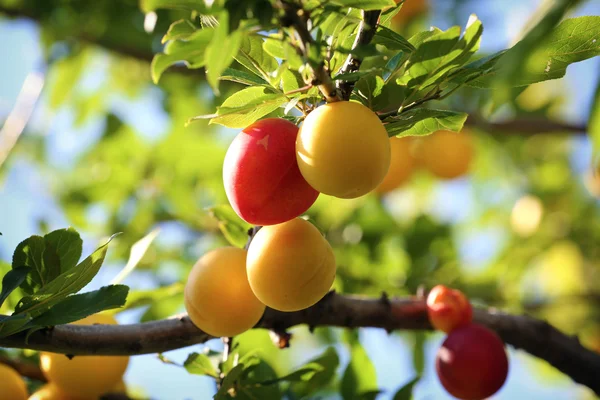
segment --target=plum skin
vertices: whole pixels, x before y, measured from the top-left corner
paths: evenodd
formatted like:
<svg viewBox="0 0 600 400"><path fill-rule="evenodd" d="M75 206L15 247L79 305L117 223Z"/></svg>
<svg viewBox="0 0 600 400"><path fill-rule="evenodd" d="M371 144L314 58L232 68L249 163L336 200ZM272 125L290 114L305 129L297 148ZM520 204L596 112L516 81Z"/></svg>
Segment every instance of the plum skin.
<svg viewBox="0 0 600 400"><path fill-rule="evenodd" d="M468 299L461 291L449 288L442 285L437 285L429 293L426 301L429 320L434 328L442 331L448 333L457 328L469 324L472 320L472 307Z"/></svg>
<svg viewBox="0 0 600 400"><path fill-rule="evenodd" d="M438 351L436 357L436 371L441 384L451 395L463 400L482 400L496 393L505 383L508 373L508 361L503 342L496 333L483 326L476 324L470 324L453 330L447 337Z"/></svg>
<svg viewBox="0 0 600 400"><path fill-rule="evenodd" d="M223 179L226 195L235 212L248 223L256 225L272 225L290 220L304 213L317 199L319 192L309 185L300 172L296 158L295 144L299 128L291 122L280 118L268 118L257 121L240 132L229 146L223 163Z"/></svg>

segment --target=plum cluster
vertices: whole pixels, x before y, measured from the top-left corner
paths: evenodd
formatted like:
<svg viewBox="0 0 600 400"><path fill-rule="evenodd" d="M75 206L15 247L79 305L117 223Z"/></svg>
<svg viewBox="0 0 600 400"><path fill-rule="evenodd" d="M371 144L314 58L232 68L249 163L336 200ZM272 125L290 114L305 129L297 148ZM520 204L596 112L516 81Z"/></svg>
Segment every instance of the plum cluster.
<svg viewBox="0 0 600 400"><path fill-rule="evenodd" d="M450 289L442 285L438 285L432 289L427 298L427 307L429 319L433 327L448 334L438 351L436 357L436 372L443 387L453 396L462 400L483 400L494 394L503 386L508 374L508 361L503 342L494 332L485 327L472 322L472 306L464 294L458 290Z"/></svg>
<svg viewBox="0 0 600 400"><path fill-rule="evenodd" d="M437 178L444 180L454 179L463 176L469 171L474 153L470 135L465 131L459 133L441 130L424 137L395 137L390 140L391 148L391 163L387 174L384 179L374 191L379 194L385 194L405 184L416 170L421 169L427 171Z"/></svg>
<svg viewBox="0 0 600 400"><path fill-rule="evenodd" d="M290 121L280 118L269 118L257 121L238 134L229 147L224 160L223 179L226 194L233 209L245 221L262 227L254 236L247 250L231 247L216 249L202 256L191 270L185 289L185 305L191 320L197 327L214 336L233 336L252 328L260 319L266 306L284 312L298 311L311 306L324 297L333 284L336 273L336 263L332 248L316 227L305 219L299 218L316 200L320 193L346 199L362 196L376 189L389 171L391 157L390 142L385 128L376 114L360 103L341 101L319 106L306 117L300 129Z"/></svg>

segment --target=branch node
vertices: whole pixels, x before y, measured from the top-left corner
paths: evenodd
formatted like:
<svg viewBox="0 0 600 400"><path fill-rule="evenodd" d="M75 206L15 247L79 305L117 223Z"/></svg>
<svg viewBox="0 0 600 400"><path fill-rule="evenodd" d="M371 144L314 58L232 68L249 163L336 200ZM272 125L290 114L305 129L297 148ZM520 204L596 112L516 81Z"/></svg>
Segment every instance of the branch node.
<svg viewBox="0 0 600 400"><path fill-rule="evenodd" d="M271 332L270 330L270 335L271 339L276 346L280 349L289 348L290 346L290 342L292 338L293 335L284 330L282 331L278 331L272 330Z"/></svg>
<svg viewBox="0 0 600 400"><path fill-rule="evenodd" d="M391 303L388 295L387 292L383 291L380 297L380 301L388 310L391 309Z"/></svg>

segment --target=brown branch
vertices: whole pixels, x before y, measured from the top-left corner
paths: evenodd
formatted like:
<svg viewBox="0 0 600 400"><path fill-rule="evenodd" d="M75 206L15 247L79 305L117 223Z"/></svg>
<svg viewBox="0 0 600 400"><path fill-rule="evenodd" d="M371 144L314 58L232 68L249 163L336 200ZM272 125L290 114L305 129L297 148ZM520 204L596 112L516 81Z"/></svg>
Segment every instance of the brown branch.
<svg viewBox="0 0 600 400"><path fill-rule="evenodd" d="M543 118L518 118L511 120L496 122L488 122L480 117L473 115L469 115L465 125L477 127L493 133L497 133L523 135L529 135L541 133L564 133L587 134L588 128L585 124L574 124L551 120Z"/></svg>
<svg viewBox="0 0 600 400"><path fill-rule="evenodd" d="M280 1L275 4L285 12L285 18L294 29L298 37L298 50L311 69L312 75L312 81L306 83L317 87L328 103L342 100L339 97L338 91L332 81L329 73L325 68L325 64L323 60L313 60L310 56L310 48L317 45L308 28L308 13L297 5L293 3L289 3L285 1Z"/></svg>
<svg viewBox="0 0 600 400"><path fill-rule="evenodd" d="M35 332L25 341L25 332L0 339L0 346L51 351L73 355L89 354L128 355L164 352L204 342L213 338L195 327L186 316L167 320L129 325L64 325ZM293 326L305 324L312 328L322 326L345 327L349 328L368 327L384 328L388 331L430 329L424 301L417 298L407 298L391 299L386 296L377 299L353 296L344 296L332 292L314 306L302 311L286 313L268 309L256 327L282 332ZM491 310L478 309L475 313L475 321L495 330L505 342L545 360L580 384L586 385L600 395L600 355L582 346L576 338L567 336L545 322L525 316L514 316Z"/></svg>
<svg viewBox="0 0 600 400"><path fill-rule="evenodd" d="M41 370L37 364L31 362L23 361L3 356L0 356L0 364L4 364L9 366L18 372L22 376L39 381L43 382L47 381Z"/></svg>
<svg viewBox="0 0 600 400"><path fill-rule="evenodd" d="M358 30L357 35L353 44L352 49L369 44L375 35L377 29L377 25L381 10L375 10L373 11L362 11L363 19L360 24ZM345 74L355 72L359 70L363 59L355 55L349 54L345 62L339 70L337 74ZM337 84L337 88L343 100L349 100L355 83L354 81L338 80Z"/></svg>

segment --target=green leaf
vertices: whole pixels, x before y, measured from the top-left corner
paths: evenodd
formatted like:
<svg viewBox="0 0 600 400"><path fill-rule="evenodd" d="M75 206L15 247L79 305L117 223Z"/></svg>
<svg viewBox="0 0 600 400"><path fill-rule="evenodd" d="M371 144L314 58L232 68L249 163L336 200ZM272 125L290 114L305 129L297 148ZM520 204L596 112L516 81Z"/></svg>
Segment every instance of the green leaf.
<svg viewBox="0 0 600 400"><path fill-rule="evenodd" d="M28 314L20 314L16 315L12 315L1 320L0 321L0 338L6 337L19 332L26 329L26 325L31 321L31 316Z"/></svg>
<svg viewBox="0 0 600 400"><path fill-rule="evenodd" d="M66 228L53 231L45 235L44 238L46 245L51 244L60 259L60 272L65 272L77 265L82 253L82 246L83 242L78 232L72 228Z"/></svg>
<svg viewBox="0 0 600 400"><path fill-rule="evenodd" d="M266 53L276 58L287 61L292 69L298 70L304 63L301 57L288 41L284 40L278 35L272 35L263 41L263 48Z"/></svg>
<svg viewBox="0 0 600 400"><path fill-rule="evenodd" d="M391 0L332 0L327 3L336 4L345 7L351 7L360 9L365 10L380 10L389 7L395 7L396 5L395 1Z"/></svg>
<svg viewBox="0 0 600 400"><path fill-rule="evenodd" d="M37 317L69 295L77 292L89 283L98 272L104 260L107 251L108 245L114 236L74 268L61 274L32 295L24 297L18 304L14 313L20 314L29 313L33 317Z"/></svg>
<svg viewBox="0 0 600 400"><path fill-rule="evenodd" d="M222 80L230 81L252 86L260 85L261 86L270 86L270 84L262 78L254 74L249 73L245 71L241 71L237 69L230 68L226 68L221 75L220 78Z"/></svg>
<svg viewBox="0 0 600 400"><path fill-rule="evenodd" d="M216 378L218 377L217 371L210 360L207 355L203 354L195 353L190 353L184 363L184 367L188 373L192 374L201 375L207 375Z"/></svg>
<svg viewBox="0 0 600 400"><path fill-rule="evenodd" d="M71 323L105 310L122 307L126 302L129 289L126 285L112 285L105 286L97 290L85 293L72 295L65 298L54 305L50 309L34 319L28 324L27 328L43 327L59 325Z"/></svg>
<svg viewBox="0 0 600 400"><path fill-rule="evenodd" d="M173 22L167 32L162 39L162 43L165 43L170 40L186 39L190 36L195 33L198 28L188 19L184 19Z"/></svg>
<svg viewBox="0 0 600 400"><path fill-rule="evenodd" d="M419 375L408 382L403 386L395 393L393 399L391 400L412 400L413 398L412 392L415 385L420 379Z"/></svg>
<svg viewBox="0 0 600 400"><path fill-rule="evenodd" d="M540 21L536 23L523 39L508 52L504 56L502 70L495 80L494 85L495 90L494 95L497 102L508 100L507 96L511 87L525 75L539 75L543 77L549 73L552 67L553 57L544 51L538 52L540 42L547 40L548 36L556 33L555 27L567 12L578 0L557 0ZM550 49L562 55L571 53L563 41L575 35L580 36L575 33L578 24L550 39ZM599 16L595 26L587 23L582 24L584 29L581 33L588 32L591 36L586 35L581 38L597 38ZM577 53L584 53L588 50L583 42L577 38L578 45L572 50ZM590 47L600 49L600 44L594 45L590 43ZM561 61L559 57L556 61ZM595 29L596 34L592 33Z"/></svg>
<svg viewBox="0 0 600 400"><path fill-rule="evenodd" d="M20 286L24 293L31 294L57 277L60 273L60 259L54 247L49 243L47 244L43 237L33 235L18 245L13 254L12 266L15 268L25 266L33 268L31 272Z"/></svg>
<svg viewBox="0 0 600 400"><path fill-rule="evenodd" d="M231 245L242 248L245 246L248 240L248 231L253 226L249 224L241 219L229 205L220 205L207 209L208 213L218 221L220 230Z"/></svg>
<svg viewBox="0 0 600 400"><path fill-rule="evenodd" d="M476 69L482 77L469 84L473 86L485 88L507 85L511 87L528 85L547 80L562 78L565 74L568 66L573 63L578 62L600 55L600 16L584 16L565 20L535 43L535 47L529 47L530 43L522 41L509 50L501 54L496 58L489 59L486 64ZM514 70L516 65L520 66L518 70ZM515 75L511 80L507 77Z"/></svg>
<svg viewBox="0 0 600 400"><path fill-rule="evenodd" d="M156 54L151 63L151 74L154 83L158 83L161 76L167 68L178 62L183 62L188 68L193 69L200 68L205 65L205 54L210 42L213 38L215 30L210 28L205 28L197 31L192 35L183 40L170 41L165 48L165 54Z"/></svg>
<svg viewBox="0 0 600 400"><path fill-rule="evenodd" d="M382 45L386 47L391 50L401 50L407 53L410 53L416 50L414 46L407 40L402 36L392 30L382 26L379 26L375 35L371 43Z"/></svg>
<svg viewBox="0 0 600 400"><path fill-rule="evenodd" d="M206 58L206 66L207 80L217 95L218 94L219 78L221 74L233 61L240 48L242 37L242 33L239 29L233 32L229 32L229 12L221 12L219 19L219 24L216 28L212 39L206 50L205 56Z"/></svg>
<svg viewBox="0 0 600 400"><path fill-rule="evenodd" d="M4 302L7 298L16 288L20 286L27 276L33 269L29 267L24 266L22 267L17 267L12 269L5 274L2 280L2 289L0 293L0 308Z"/></svg>
<svg viewBox="0 0 600 400"><path fill-rule="evenodd" d="M266 88L262 87L247 87L229 97L223 103L218 109L216 115L202 116L196 117L191 120L207 118L211 118L210 123L214 123L233 128L245 128L257 120L279 108L287 102L286 96L282 93L276 93L268 92Z"/></svg>
<svg viewBox="0 0 600 400"><path fill-rule="evenodd" d="M377 380L375 368L363 347L356 340L352 345L350 354L351 358L349 363L344 372L341 383L341 394L344 400L352 400L357 399L366 394L377 390Z"/></svg>
<svg viewBox="0 0 600 400"><path fill-rule="evenodd" d="M263 382L261 383L267 385L285 381L292 382L307 382L311 380L317 374L325 369L321 364L314 362L309 362L291 373L275 379Z"/></svg>
<svg viewBox="0 0 600 400"><path fill-rule="evenodd" d="M210 7L213 3L213 1L205 0L140 0L140 8L146 13L159 9L172 9L188 11L197 11L202 14L206 14L210 12Z"/></svg>
<svg viewBox="0 0 600 400"><path fill-rule="evenodd" d="M241 376L244 371L244 364L240 363L232 368L227 374L223 380L221 386L216 394L214 398L215 400L219 400L228 399L227 394L229 390L233 387L235 383Z"/></svg>
<svg viewBox="0 0 600 400"><path fill-rule="evenodd" d="M465 113L442 110L429 109L419 108L421 109L410 110L402 113L395 117L385 120L385 126L389 136L395 136L399 137L410 136L424 136L439 130L444 130L460 132L467 118L467 114Z"/></svg>
<svg viewBox="0 0 600 400"><path fill-rule="evenodd" d="M474 53L478 50L483 29L481 22L472 14L468 22L464 35L460 37L460 28L456 26L446 31L430 36L417 46L417 50L409 57L405 75L396 81L400 84L404 84L413 90L413 95L407 97L407 103L421 97L421 91L444 81L448 74L468 61Z"/></svg>
<svg viewBox="0 0 600 400"><path fill-rule="evenodd" d="M145 254L149 247L160 232L160 228L155 228L145 236L132 245L129 258L125 266L115 278L111 282L111 284L116 284L121 282L134 270L141 260Z"/></svg>
<svg viewBox="0 0 600 400"><path fill-rule="evenodd" d="M411 334L414 336L413 357L413 366L415 370L418 375L422 375L424 371L425 365L425 346L426 338L425 333L421 332L415 332Z"/></svg>
<svg viewBox="0 0 600 400"><path fill-rule="evenodd" d="M333 77L332 76L332 80L342 80L352 82L357 81L361 78L369 75L373 75L377 73L379 71L375 70L365 70L361 71L354 71L354 72L338 74Z"/></svg>
<svg viewBox="0 0 600 400"><path fill-rule="evenodd" d="M382 92L385 83L382 77L374 74L370 74L359 79L355 85L354 92L363 104L372 109L374 109L375 100Z"/></svg>
<svg viewBox="0 0 600 400"><path fill-rule="evenodd" d="M235 59L241 64L256 75L268 81L269 81L269 74L277 70L279 64L275 58L263 50L263 40L261 37L252 35L244 35L242 39L241 45Z"/></svg>
<svg viewBox="0 0 600 400"><path fill-rule="evenodd" d="M339 358L334 348L329 346L321 355L309 361L306 365L311 365L315 364L320 366L322 368L317 371L306 381L294 382L292 384L293 391L301 396L307 396L325 386L334 378L339 362Z"/></svg>
<svg viewBox="0 0 600 400"><path fill-rule="evenodd" d="M400 4L397 4L393 7L389 8L381 13L381 16L379 20L379 26L382 26L388 28L392 25L392 21L395 16L399 13L403 5L403 3L398 3Z"/></svg>
<svg viewBox="0 0 600 400"><path fill-rule="evenodd" d="M303 82L302 78L298 72L292 69L285 68L281 75L281 82L283 90L286 93L300 88L304 86L304 82Z"/></svg>
<svg viewBox="0 0 600 400"><path fill-rule="evenodd" d="M479 59L467 64L452 72L450 76L449 83L459 85L467 84L470 86L481 87L483 88L487 86L481 84L481 79L478 84L476 79L483 77L492 73L497 62L507 50L504 50Z"/></svg>
<svg viewBox="0 0 600 400"><path fill-rule="evenodd" d="M54 62L50 74L50 83L48 93L48 103L51 109L56 109L65 103L77 85L88 61L90 52L84 50Z"/></svg>
<svg viewBox="0 0 600 400"><path fill-rule="evenodd" d="M588 123L588 133L590 137L592 143L593 151L593 155L595 163L595 170L598 170L598 163L600 159L600 91L600 80L597 84L593 102L590 112Z"/></svg>

